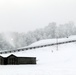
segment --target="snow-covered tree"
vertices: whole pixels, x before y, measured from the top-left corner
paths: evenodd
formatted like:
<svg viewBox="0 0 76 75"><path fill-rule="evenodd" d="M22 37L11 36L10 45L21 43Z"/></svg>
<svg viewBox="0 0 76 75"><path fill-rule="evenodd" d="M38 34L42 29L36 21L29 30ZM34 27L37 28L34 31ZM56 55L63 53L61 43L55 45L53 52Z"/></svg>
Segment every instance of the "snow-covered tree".
<svg viewBox="0 0 76 75"><path fill-rule="evenodd" d="M53 23L49 23L49 25L44 28L44 33L46 34L47 38L55 38L56 31L56 27L57 27L55 22L51 22Z"/></svg>

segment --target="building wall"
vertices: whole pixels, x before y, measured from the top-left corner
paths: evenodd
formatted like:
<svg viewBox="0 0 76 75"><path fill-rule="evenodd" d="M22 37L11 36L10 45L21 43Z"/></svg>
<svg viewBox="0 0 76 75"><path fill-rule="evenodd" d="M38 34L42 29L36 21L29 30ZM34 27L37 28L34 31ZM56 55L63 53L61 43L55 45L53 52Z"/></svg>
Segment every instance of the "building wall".
<svg viewBox="0 0 76 75"><path fill-rule="evenodd" d="M1 55L0 57L0 64L3 65L4 63L4 59Z"/></svg>
<svg viewBox="0 0 76 75"><path fill-rule="evenodd" d="M36 58L34 57L30 58L32 57L18 57L18 64L36 64Z"/></svg>

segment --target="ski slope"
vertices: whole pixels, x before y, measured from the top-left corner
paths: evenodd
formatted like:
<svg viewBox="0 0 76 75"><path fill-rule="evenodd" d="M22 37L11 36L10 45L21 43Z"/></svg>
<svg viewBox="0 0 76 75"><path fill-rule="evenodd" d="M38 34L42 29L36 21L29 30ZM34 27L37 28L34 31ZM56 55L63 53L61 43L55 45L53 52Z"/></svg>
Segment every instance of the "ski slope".
<svg viewBox="0 0 76 75"><path fill-rule="evenodd" d="M37 64L35 65L0 65L0 74L3 75L76 75L76 43L68 43L70 44L66 44L60 45L58 46L58 50L57 52L57 48L56 44L55 46L52 46L41 48L24 51L13 53L11 53L17 56L33 57L36 57L37 59ZM10 53L8 54L0 54L5 57L10 55ZM74 38L72 37L71 37L72 39ZM65 39L66 38L62 39L65 40ZM47 40L46 43L48 43ZM37 44L38 46L38 43Z"/></svg>
<svg viewBox="0 0 76 75"><path fill-rule="evenodd" d="M36 46L38 46L50 44L59 42L63 42L67 41L76 40L76 35L71 35L73 36L69 36L67 39L67 37L63 38L59 38L49 39L41 40L30 45L29 47Z"/></svg>

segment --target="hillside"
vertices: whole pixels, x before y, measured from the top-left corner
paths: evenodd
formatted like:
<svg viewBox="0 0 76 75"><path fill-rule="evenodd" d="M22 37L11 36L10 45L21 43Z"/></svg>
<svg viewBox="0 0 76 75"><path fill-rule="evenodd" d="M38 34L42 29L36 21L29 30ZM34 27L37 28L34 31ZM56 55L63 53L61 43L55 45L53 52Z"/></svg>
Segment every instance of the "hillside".
<svg viewBox="0 0 76 75"><path fill-rule="evenodd" d="M14 55L19 56L34 57L38 58L37 59L37 64L35 65L15 65L11 66L13 65L1 66L0 64L0 74L3 75L76 75L76 59L75 61L76 57L76 43L71 43L69 44L59 45L58 48L58 52L57 50L57 46L55 45L56 46L51 46L37 49L24 51L13 53ZM10 53L8 54L3 54L1 55L5 57L9 55L10 55ZM72 39L76 36L74 36L70 38L72 38Z"/></svg>
<svg viewBox="0 0 76 75"><path fill-rule="evenodd" d="M29 47L36 46L45 45L55 43L59 42L63 42L67 41L76 40L76 35L71 35L73 36L69 36L67 39L67 37L63 38L60 38L48 39L41 40L31 44L30 46L29 44Z"/></svg>

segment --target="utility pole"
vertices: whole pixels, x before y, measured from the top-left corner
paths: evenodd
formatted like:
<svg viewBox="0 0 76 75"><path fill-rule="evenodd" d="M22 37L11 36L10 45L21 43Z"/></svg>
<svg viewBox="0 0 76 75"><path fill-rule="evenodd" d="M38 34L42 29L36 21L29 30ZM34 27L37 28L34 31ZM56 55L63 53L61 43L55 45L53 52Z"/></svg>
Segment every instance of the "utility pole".
<svg viewBox="0 0 76 75"><path fill-rule="evenodd" d="M56 39L57 47L57 52L58 50L58 36Z"/></svg>
<svg viewBox="0 0 76 75"><path fill-rule="evenodd" d="M57 27L55 32L56 42L56 49L58 52L58 41L59 33L58 35L59 32Z"/></svg>

